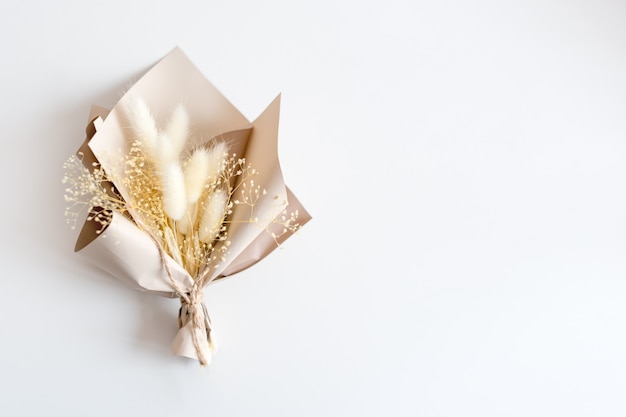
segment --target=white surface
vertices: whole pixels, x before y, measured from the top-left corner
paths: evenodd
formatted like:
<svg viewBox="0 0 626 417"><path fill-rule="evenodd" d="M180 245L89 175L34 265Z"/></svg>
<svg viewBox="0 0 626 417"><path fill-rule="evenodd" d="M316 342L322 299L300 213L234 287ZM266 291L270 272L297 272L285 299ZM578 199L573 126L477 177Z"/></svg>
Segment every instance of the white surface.
<svg viewBox="0 0 626 417"><path fill-rule="evenodd" d="M626 416L626 194L626 7L623 1L448 1L369 2L106 1L4 2L0 5L2 174L4 178L2 302L0 306L0 415L131 416L213 415L217 416ZM122 89L176 45L180 45L213 83L251 120L282 91L280 154L286 181L315 218L280 250L250 270L210 288L206 296L221 346L208 370L170 354L169 345L176 331L177 301L144 296L101 274L72 253L74 235L65 226L61 163L80 145L90 104L114 104Z"/></svg>

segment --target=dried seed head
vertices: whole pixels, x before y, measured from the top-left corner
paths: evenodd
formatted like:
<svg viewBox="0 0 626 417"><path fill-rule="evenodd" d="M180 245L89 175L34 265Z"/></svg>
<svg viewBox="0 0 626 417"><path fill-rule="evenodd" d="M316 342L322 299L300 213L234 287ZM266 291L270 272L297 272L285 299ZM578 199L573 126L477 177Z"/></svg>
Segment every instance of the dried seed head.
<svg viewBox="0 0 626 417"><path fill-rule="evenodd" d="M185 187L184 175L179 163L175 162L171 162L164 166L161 172L163 199L163 208L166 214L173 220L180 220L186 212L187 206Z"/></svg>
<svg viewBox="0 0 626 417"><path fill-rule="evenodd" d="M172 113L165 128L165 132L171 143L176 154L180 155L186 144L189 134L189 115L185 107L181 104L179 104Z"/></svg>
<svg viewBox="0 0 626 417"><path fill-rule="evenodd" d="M200 197L203 191L208 178L210 159L209 152L203 148L197 148L192 154L186 162L184 171L187 196L187 202L191 204L195 203Z"/></svg>
<svg viewBox="0 0 626 417"><path fill-rule="evenodd" d="M157 157L158 143L158 138L159 134L154 117L146 103L141 97L132 94L124 104L123 111L130 125L131 131L135 139L140 141L145 152L151 159Z"/></svg>
<svg viewBox="0 0 626 417"><path fill-rule="evenodd" d="M207 182L212 183L216 181L218 177L225 167L227 157L228 155L226 142L220 141L213 146L208 150L209 164L209 169L207 178Z"/></svg>
<svg viewBox="0 0 626 417"><path fill-rule="evenodd" d="M228 196L226 192L222 190L216 190L216 191L208 195L204 205L204 209L202 214L198 232L200 240L205 243L208 243L214 240L219 234L224 218L228 203Z"/></svg>

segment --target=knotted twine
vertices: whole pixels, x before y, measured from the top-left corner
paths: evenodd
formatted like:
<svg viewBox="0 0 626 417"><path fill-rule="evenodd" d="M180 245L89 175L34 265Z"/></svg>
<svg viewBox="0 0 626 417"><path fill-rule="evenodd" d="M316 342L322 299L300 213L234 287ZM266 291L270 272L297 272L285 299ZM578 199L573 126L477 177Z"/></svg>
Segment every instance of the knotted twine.
<svg viewBox="0 0 626 417"><path fill-rule="evenodd" d="M193 343L199 362L201 366L206 366L210 364L210 356L207 357L201 338L206 338L210 351L214 351L214 344L211 338L211 322L204 300L203 290L205 283L205 279L208 271L204 272L196 279L190 291L186 291L181 289L176 282L172 274L167 261L167 254L151 233L148 233L157 246L162 264L170 281L171 286L181 301L181 306L179 310L178 323L179 329L183 328L191 319L192 327L191 335Z"/></svg>

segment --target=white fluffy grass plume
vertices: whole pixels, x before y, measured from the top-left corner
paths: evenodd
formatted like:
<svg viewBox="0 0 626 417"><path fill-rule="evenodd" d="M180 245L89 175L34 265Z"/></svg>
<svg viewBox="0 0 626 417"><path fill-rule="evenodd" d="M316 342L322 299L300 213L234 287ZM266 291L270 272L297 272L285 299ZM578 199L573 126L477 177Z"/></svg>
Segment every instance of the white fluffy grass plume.
<svg viewBox="0 0 626 417"><path fill-rule="evenodd" d="M211 162L211 158L208 151L204 148L197 148L191 155L187 161L184 169L187 198L187 202L190 204L195 204L201 196L208 179L209 171Z"/></svg>
<svg viewBox="0 0 626 417"><path fill-rule="evenodd" d="M166 214L173 220L180 220L186 213L187 206L184 175L179 163L177 162L170 162L162 169L161 174L163 198L163 208Z"/></svg>
<svg viewBox="0 0 626 417"><path fill-rule="evenodd" d="M210 148L208 152L208 157L209 169L207 175L207 182L214 182L220 174L224 168L224 163L226 159L228 149L226 143L222 141L220 141Z"/></svg>
<svg viewBox="0 0 626 417"><path fill-rule="evenodd" d="M143 150L150 159L157 159L158 152L159 132L154 117L146 103L141 97L134 95L129 98L124 108L129 126L134 136L141 142Z"/></svg>
<svg viewBox="0 0 626 417"><path fill-rule="evenodd" d="M178 156L182 152L187 142L189 134L189 114L183 105L179 104L172 113L168 121L164 132L169 139L174 153Z"/></svg>
<svg viewBox="0 0 626 417"><path fill-rule="evenodd" d="M228 202L228 194L223 190L217 190L206 197L198 231L200 241L208 243L214 240L220 232L227 208Z"/></svg>

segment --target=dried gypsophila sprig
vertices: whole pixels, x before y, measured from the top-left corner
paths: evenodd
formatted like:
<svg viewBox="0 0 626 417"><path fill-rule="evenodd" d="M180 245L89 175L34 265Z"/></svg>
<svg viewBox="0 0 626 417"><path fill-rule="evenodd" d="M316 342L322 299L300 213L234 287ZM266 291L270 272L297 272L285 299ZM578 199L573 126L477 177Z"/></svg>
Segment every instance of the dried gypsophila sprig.
<svg viewBox="0 0 626 417"><path fill-rule="evenodd" d="M103 169L96 163L92 163L92 170L87 169L83 161L84 154L80 153L73 155L62 165L65 171L62 183L66 185L65 192L65 201L70 204L65 211L66 220L74 230L79 218L87 209L86 221L93 221L101 225L95 232L100 234L111 221L111 211L124 213L126 209L126 203L116 192Z"/></svg>
<svg viewBox="0 0 626 417"><path fill-rule="evenodd" d="M283 237L289 233L295 233L302 227L298 221L299 215L300 214L298 210L288 211L290 210L286 209L276 218L275 218L271 224L271 226L279 225L283 227L277 231L273 231L268 227L265 228L265 231L269 233L277 245L280 245L280 241Z"/></svg>

